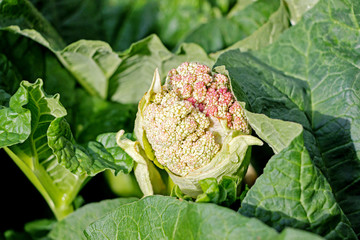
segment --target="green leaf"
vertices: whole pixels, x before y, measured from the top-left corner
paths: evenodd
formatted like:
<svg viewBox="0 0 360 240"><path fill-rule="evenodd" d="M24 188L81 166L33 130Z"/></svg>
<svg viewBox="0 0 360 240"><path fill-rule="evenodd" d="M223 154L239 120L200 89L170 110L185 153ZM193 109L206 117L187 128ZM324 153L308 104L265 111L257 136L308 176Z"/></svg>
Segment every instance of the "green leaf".
<svg viewBox="0 0 360 240"><path fill-rule="evenodd" d="M47 96L42 88L43 83L40 79L33 84L23 81L20 88L10 100L10 107L0 109L0 119L4 119L6 130L0 133L1 147L12 145L5 150L45 198L58 219L61 219L74 210L72 203L88 177L111 168L116 174L121 171L129 173L133 166L133 160L120 148L116 144L115 134L108 134L99 136L98 140L104 143L107 149L99 142L91 141L87 143L85 147L78 145L73 138L69 125L64 118L67 112L59 100L59 95ZM19 134L10 131L19 129Z"/></svg>
<svg viewBox="0 0 360 240"><path fill-rule="evenodd" d="M148 0L121 1L101 0L97 1L81 0L61 0L55 1L31 0L34 4L58 31L68 44L81 39L103 40L107 42L117 51L127 49L132 43L140 40L148 36L153 33L159 35L166 45L173 48L192 30L202 23L217 16L218 6L211 6L208 1L194 1L190 0L166 2L158 0L146 1Z"/></svg>
<svg viewBox="0 0 360 240"><path fill-rule="evenodd" d="M176 53L172 55L169 59L163 63L163 68L161 72L162 73L162 77L165 78L167 74L171 69L176 67L180 65L181 63L186 62L199 62L203 64L208 66L212 66L213 65L215 61L207 54L203 48L196 44L192 43L182 43L179 47Z"/></svg>
<svg viewBox="0 0 360 240"><path fill-rule="evenodd" d="M170 46L170 48L176 47L187 34L193 30L202 23L216 17L216 13L217 8L212 8L208 1L194 1L190 0L178 1L165 2L159 0L159 9L157 21L158 32L157 33L167 46Z"/></svg>
<svg viewBox="0 0 360 240"><path fill-rule="evenodd" d="M110 40L110 36L108 37L107 30L112 30L109 25L109 29L104 29L108 22L114 22L114 26L118 19L123 17L126 13L126 5L128 5L130 1L123 1L115 3L112 1L71 0L46 1L42 0L30 0L33 4L41 13L54 27L68 45L69 44L82 39L103 40Z"/></svg>
<svg viewBox="0 0 360 240"><path fill-rule="evenodd" d="M311 239L315 240L316 239L324 239L319 236L317 236L311 233L304 231L291 228L285 228L281 233L276 239L281 240L296 240Z"/></svg>
<svg viewBox="0 0 360 240"><path fill-rule="evenodd" d="M275 154L279 153L281 151L285 148L290 145L290 144L294 139L296 137L302 133L303 129L301 125L293 122L288 122L276 119L269 119L266 115L262 114L258 114L252 113L246 110L245 111L246 115L248 119L252 129L256 132L261 139L268 143L273 150Z"/></svg>
<svg viewBox="0 0 360 240"><path fill-rule="evenodd" d="M0 23L0 36L8 40L0 45L0 50L10 57L18 69L26 69L24 78L33 79L41 76L47 81L48 74L50 79L55 79L50 84L58 87L57 91L64 89L61 93L70 94L66 90L73 89L74 85L73 81L74 77L91 95L99 96L104 99L107 97L108 89L108 80L118 66L121 60L116 53L115 54L107 43L96 41L87 41L83 40L72 44L63 49L64 43L55 42L54 39L61 39L52 28L48 21L40 15L34 7L26 0L20 0L21 4L17 5L9 0L0 2L0 8L5 9L0 16L7 20ZM53 69L51 68L57 63L51 58L55 55L59 61L66 68L65 72L60 65ZM44 59L43 54L48 55L50 63L46 59L44 65L39 64L35 59ZM31 39L50 50L49 52L28 40ZM14 16L22 17L26 20L18 22ZM32 54L25 56L25 62L23 58L29 48ZM12 51L14 44L19 51ZM66 84L58 84L65 81L69 82ZM37 46L34 49L29 47L33 45ZM34 65L34 69L28 67ZM70 72L73 76L67 76ZM42 27L33 27L38 25ZM28 37L24 39L21 36ZM46 72L49 68L50 72ZM48 63L51 66L47 67Z"/></svg>
<svg viewBox="0 0 360 240"><path fill-rule="evenodd" d="M44 87L49 94L53 94L60 93L62 97L62 102L67 108L73 105L74 101L74 96L73 92L75 87L76 80L71 75L62 65L53 52L30 38L10 29L2 29L0 32L0 38L4 41L0 41L0 54L6 55L6 62L4 62L2 73L4 78L0 80L0 87L2 88L10 94L13 94L18 87L21 80L26 79L32 82L41 77L44 82Z"/></svg>
<svg viewBox="0 0 360 240"><path fill-rule="evenodd" d="M265 168L263 174L257 179L255 184L250 190L243 201L242 206L239 211L246 216L258 218L280 231L286 226L307 230L323 236L328 239L355 239L356 236L351 227L350 223L337 203L332 193L331 188L326 179L316 167L312 164L311 159L304 145L302 135L299 135L290 145L278 154L272 157Z"/></svg>
<svg viewBox="0 0 360 240"><path fill-rule="evenodd" d="M18 88L21 81L21 76L18 71L7 58L5 55L0 53L0 88L3 92L8 94L7 98L11 98L9 97L14 94ZM1 99L0 101L0 105L5 105L1 103Z"/></svg>
<svg viewBox="0 0 360 240"><path fill-rule="evenodd" d="M84 206L80 208L75 212L56 224L48 235L49 239L86 239L83 233L84 229L91 223L99 219L104 216L108 213L122 205L127 204L133 202L137 200L136 198L119 198L121 199L106 200L96 203L91 203Z"/></svg>
<svg viewBox="0 0 360 240"><path fill-rule="evenodd" d="M159 68L162 78L165 79L168 71L185 61L200 61L208 64L213 62L201 48L194 44L187 44L182 46L178 52L174 54L167 50L160 40L156 35L152 35L134 44L125 52L121 54L122 62L110 79L109 86L110 91L109 96L112 101L124 103L138 103L141 98L149 88L156 68Z"/></svg>
<svg viewBox="0 0 360 240"><path fill-rule="evenodd" d="M208 52L214 52L225 48L250 35L260 27L267 22L271 14L276 11L279 6L279 0L259 0L261 1L256 1L242 9L236 7L230 12L228 16L211 20L201 25L187 35L184 42L191 42L199 44L202 47ZM210 35L210 37L203 37Z"/></svg>
<svg viewBox="0 0 360 240"><path fill-rule="evenodd" d="M128 171L130 166L124 166L124 161L115 160L111 153L108 152L101 143L93 141L87 143L86 147L81 146L76 143L73 138L70 127L64 118L58 118L51 122L47 132L49 146L53 151L57 158L60 164L64 166L65 168L78 175L84 175L93 176L107 169L111 169L115 171L116 174L121 171Z"/></svg>
<svg viewBox="0 0 360 240"><path fill-rule="evenodd" d="M213 52L218 51L234 43L238 40L246 37L245 33L242 30L240 26L230 19L224 17L222 18L214 19L205 23L201 25L196 29L188 34L184 40L184 42L189 43L194 43L198 44L203 47L206 52ZM209 35L211 37L204 37Z"/></svg>
<svg viewBox="0 0 360 240"><path fill-rule="evenodd" d="M280 1L280 5L278 9L269 17L268 21L247 37L238 41L230 46L220 51L211 54L211 57L216 58L221 54L229 50L234 49L241 49L242 51L251 50L257 50L267 46L275 41L289 26L288 17L288 13L285 5L283 1Z"/></svg>
<svg viewBox="0 0 360 240"><path fill-rule="evenodd" d="M359 237L360 229L360 207L358 203L360 199L358 184L360 180L360 133L360 107L359 91L360 87L357 51L359 43L359 21L357 17L360 6L358 1L334 0L330 1L321 1L303 15L303 20L281 36L278 41L261 51L249 53L242 53L238 51L229 51L220 57L216 65L225 65L232 80L232 86L237 97L247 102L249 107L253 112L265 114L269 117L296 122L302 124L304 129L304 141L313 163L326 178L339 205L350 221L355 232Z"/></svg>
<svg viewBox="0 0 360 240"><path fill-rule="evenodd" d="M317 4L319 0L285 0L289 9L291 17L290 18L292 25L294 25L298 22L299 22L303 14Z"/></svg>
<svg viewBox="0 0 360 240"><path fill-rule="evenodd" d="M165 239L259 239L276 239L280 237L277 232L262 223L256 219L251 219L243 216L229 209L212 204L196 203L178 200L170 197L160 196L151 196L132 203L121 206L107 215L91 224L85 231L85 236L89 239L132 239L136 238ZM314 240L317 236L307 233L303 236L311 236ZM303 234L301 231L297 234Z"/></svg>
<svg viewBox="0 0 360 240"><path fill-rule="evenodd" d="M123 61L110 79L109 86L110 91L109 95L112 101L127 103L137 103L148 89L150 85L155 68L161 67L162 62L169 58L172 54L163 45L159 39L159 38L154 35L143 40L133 44L122 56ZM135 89L134 86L138 86Z"/></svg>
<svg viewBox="0 0 360 240"><path fill-rule="evenodd" d="M102 134L98 136L96 140L102 144L105 148L113 157L115 161L116 165L120 166L122 170L122 172L126 173L126 174L131 172L134 165L134 161L133 160L124 150L120 148L116 142L116 133L105 133L107 134Z"/></svg>
<svg viewBox="0 0 360 240"><path fill-rule="evenodd" d="M232 8L227 17L238 24L243 32L247 35L249 35L260 27L267 22L272 14L278 9L280 5L280 1L272 0L269 1L265 0L260 0L256 1L252 1L247 5L238 0L237 5Z"/></svg>
<svg viewBox="0 0 360 240"><path fill-rule="evenodd" d="M50 47L54 49L58 49L63 48L64 44L61 38L53 28L28 0L4 0L0 2L0 28L5 29L8 27L9 30L14 31L30 38L45 46Z"/></svg>
<svg viewBox="0 0 360 240"><path fill-rule="evenodd" d="M199 181L203 193L197 196L196 202L207 202L216 203L220 205L226 206L228 207L236 201L237 195L237 191L238 179L231 177L223 176L219 184L215 178L210 178L204 179Z"/></svg>
<svg viewBox="0 0 360 240"><path fill-rule="evenodd" d="M0 118L13 123L6 124L7 130L12 129L11 124L16 125L21 133L20 137L12 139L9 141L2 142L2 147L6 146L5 150L18 166L41 193L58 219L60 219L73 210L71 204L86 178L74 175L58 164L56 159L48 145L46 132L51 122L61 118L66 115L66 111L59 101L59 95L51 96L47 96L42 88L43 82L39 79L33 84L23 81L18 91L10 98L10 107L1 109ZM3 140L5 136L12 136L3 131L0 135ZM14 116L23 116L23 118L16 118L10 119Z"/></svg>
<svg viewBox="0 0 360 240"><path fill-rule="evenodd" d="M59 53L64 65L87 91L92 95L99 96L104 99L106 99L108 91L108 80L119 65L121 61L118 55L114 53L108 44L100 41L89 41L81 40L68 46Z"/></svg>
<svg viewBox="0 0 360 240"><path fill-rule="evenodd" d="M26 232L32 237L30 238L35 240L37 239L41 240L42 239L46 239L46 235L50 232L49 231L53 229L54 225L56 225L56 221L52 219L39 219L41 220L37 220L30 222L26 223L24 227L25 232Z"/></svg>
<svg viewBox="0 0 360 240"><path fill-rule="evenodd" d="M0 108L0 122L2 123L0 127L0 148L24 142L29 136L31 132L31 114L29 110L23 108L23 106L27 104L29 100L28 94L25 87L23 85L14 95L10 100L10 106L6 107Z"/></svg>
<svg viewBox="0 0 360 240"><path fill-rule="evenodd" d="M122 128L130 132L133 130L135 117L137 108L137 105L133 104L123 104L104 100L95 96L90 96L84 91L79 89L75 93L76 105L72 108L73 112L73 116L71 124L72 128L74 131L74 136L77 142L82 144L95 139L100 134L110 132L115 132Z"/></svg>

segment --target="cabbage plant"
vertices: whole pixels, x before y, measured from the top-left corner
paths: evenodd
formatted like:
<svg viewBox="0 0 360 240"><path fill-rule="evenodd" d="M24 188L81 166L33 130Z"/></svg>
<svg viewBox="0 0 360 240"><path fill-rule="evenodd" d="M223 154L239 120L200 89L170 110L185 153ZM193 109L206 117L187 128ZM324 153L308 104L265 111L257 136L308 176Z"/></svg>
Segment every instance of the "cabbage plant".
<svg viewBox="0 0 360 240"><path fill-rule="evenodd" d="M159 0L86 1L2 0L0 6L0 134L2 207L3 219L0 229L0 239L303 239L360 239L360 176L359 151L360 121L359 48L360 4L358 0L319 0L195 1L191 0L164 2ZM257 176L254 185L247 185L245 172L252 166ZM34 192L29 192L23 180L34 186Z"/></svg>

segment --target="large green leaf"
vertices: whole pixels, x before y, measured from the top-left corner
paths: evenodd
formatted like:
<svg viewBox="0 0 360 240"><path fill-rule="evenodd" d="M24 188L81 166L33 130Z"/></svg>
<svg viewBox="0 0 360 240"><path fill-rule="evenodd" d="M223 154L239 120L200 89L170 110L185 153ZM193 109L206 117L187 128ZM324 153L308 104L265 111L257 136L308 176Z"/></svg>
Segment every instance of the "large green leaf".
<svg viewBox="0 0 360 240"><path fill-rule="evenodd" d="M271 228L266 226L256 219L251 219L243 216L229 209L212 204L205 204L182 201L170 197L160 196L151 196L135 202L121 206L104 217L94 222L84 231L88 239L159 239L279 239L284 238ZM313 239L318 239L318 237L309 233L304 233L301 231L296 231L297 236L310 237Z"/></svg>
<svg viewBox="0 0 360 240"><path fill-rule="evenodd" d="M114 22L125 15L127 9L123 7L129 4L130 1L121 1L114 6L114 1L109 1L75 0L59 0L55 1L51 0L49 1L45 0L30 0L33 4L41 13L54 27L68 45L69 44L76 41L82 39L105 40L106 33L103 30L107 22ZM112 14L106 12L105 5L107 2L109 6L109 10L117 14Z"/></svg>
<svg viewBox="0 0 360 240"><path fill-rule="evenodd" d="M121 64L110 79L109 88L111 100L126 103L137 103L149 88L155 68L161 67L162 62L169 58L172 55L161 42L159 38L154 35L143 40L133 44L123 55Z"/></svg>
<svg viewBox="0 0 360 240"><path fill-rule="evenodd" d="M0 83L0 87L3 91L5 105L10 95L14 93L22 79L26 79L33 80L40 76L44 77L44 87L49 94L61 93L62 98L62 102L67 109L69 113L66 118L72 125L77 140L81 143L95 139L97 135L106 132L111 132L116 131L120 128L131 130L133 126L126 124L135 118L136 105L126 105L107 101L97 96L92 96L88 93L90 92L96 95L99 91L106 96L108 79L116 68L120 60L118 56L108 48L107 44L99 42L89 42L81 41L68 46L64 51L55 54L47 48L43 47L31 39L6 31L0 32L0 34L5 40L0 42L0 52L5 53L1 55ZM75 86L76 80L74 76L81 69L79 78L83 79L84 88L90 90L87 92L80 90L75 90ZM63 59L65 61L72 59L66 66L72 65L68 69L63 66L59 59ZM61 57L57 59L58 54L68 56L67 60ZM74 58L80 60L72 64ZM86 69L91 65L91 69ZM101 75L102 78L95 77ZM96 72L99 74L92 74Z"/></svg>
<svg viewBox="0 0 360 240"><path fill-rule="evenodd" d="M335 199L330 186L326 179L316 167L312 164L310 156L304 145L302 133L303 128L300 124L269 118L263 114L257 114L246 111L246 114L253 129L259 136L271 146L276 155L271 158L264 170L264 173L257 179L255 184L250 190L243 201L242 206L239 211L244 215L257 217L280 231L286 226L294 227L314 232L329 239L348 238L357 238L351 227L350 223L343 213Z"/></svg>
<svg viewBox="0 0 360 240"><path fill-rule="evenodd" d="M61 49L64 45L62 39L54 29L29 1L25 0L5 0L0 2L0 28L4 28L13 25L12 30L24 35L32 38L42 44L50 46L54 49ZM35 29L33 30L25 30L26 29ZM25 31L20 31L24 29Z"/></svg>
<svg viewBox="0 0 360 240"><path fill-rule="evenodd" d="M87 91L92 95L99 96L104 99L106 99L108 91L108 80L122 61L117 54L113 52L109 45L107 43L98 41L89 41L81 40L66 47L58 54L64 65Z"/></svg>
<svg viewBox="0 0 360 240"><path fill-rule="evenodd" d="M351 227L350 223L343 213L336 201L329 185L326 179L312 163L309 155L303 143L302 135L299 135L290 145L278 154L271 158L266 167L263 174L258 178L255 184L248 193L245 198L239 211L246 216L259 218L269 225L281 230L286 226L307 230L323 236L328 239L356 239L356 236Z"/></svg>
<svg viewBox="0 0 360 240"><path fill-rule="evenodd" d="M108 87L108 80L118 66L121 60L117 54L113 52L109 45L105 42L93 41L79 41L70 45L65 48L59 37L46 19L41 16L28 0L19 0L19 4L13 4L15 2L8 0L0 2L0 8L4 9L0 16L5 20L0 23L0 36L5 39L0 45L0 52L4 53L17 68L21 70L23 77L31 80L40 77L44 78L46 84L53 86L65 96L74 89L74 78L92 95L98 96L104 99L107 97ZM40 60L45 62L42 64L37 63ZM21 21L18 21L16 17L20 17ZM58 38L60 42L53 40ZM39 44L47 49L41 48ZM15 47L18 51L14 51ZM58 62L62 63L62 67Z"/></svg>
<svg viewBox="0 0 360 240"><path fill-rule="evenodd" d="M11 97L9 108L5 108L1 109L0 116L1 122L8 122L5 126L7 131L2 131L0 135L1 142L0 146L5 148L5 150L24 173L40 192L48 203L58 219L60 219L73 210L71 203L80 189L85 179L84 176L77 176L72 174L66 169L58 164L56 159L47 143L47 129L51 122L61 118L66 115L66 111L59 101L59 95L51 96L47 96L42 89L42 81L38 80L33 84L24 81L15 95ZM20 135L16 137L10 130L16 129Z"/></svg>
<svg viewBox="0 0 360 240"><path fill-rule="evenodd" d="M62 102L67 109L69 113L66 117L71 124L76 136L80 143L95 139L97 135L106 132L117 131L122 125L124 129L130 129L132 126L123 126L134 118L136 106L128 106L104 100L108 93L108 80L117 68L121 60L117 54L111 50L107 43L95 41L80 41L72 44L63 49L58 45L51 44L51 29L46 28L49 24L44 18L38 17L39 13L26 0L21 0L19 5L14 5L11 1L5 0L0 5L8 10L1 13L6 21L0 22L0 37L4 40L0 42L1 66L1 74L0 87L2 87L0 101L7 105L8 98L18 87L20 80L25 79L32 81L39 77L43 77L45 90L51 94L60 93L62 97ZM77 80L87 92L74 90ZM12 15L21 15L24 20L19 23ZM34 27L33 21L44 27ZM20 27L15 24L25 22ZM27 29L33 27L37 30ZM7 7L10 3L11 8Z"/></svg>
<svg viewBox="0 0 360 240"><path fill-rule="evenodd" d="M40 79L33 84L23 81L18 91L11 97L9 107L1 107L0 112L0 119L3 124L0 133L0 147L6 147L4 149L44 197L58 219L62 218L73 211L72 203L88 177L111 168L115 173L132 171L133 161L116 145L115 135L98 137L105 144L109 151L99 142L91 141L84 147L77 144L73 138L69 125L64 118L67 114L65 109L59 101L59 95L47 96L42 88L43 84Z"/></svg>
<svg viewBox="0 0 360 240"><path fill-rule="evenodd" d="M270 117L297 122L303 125L305 145L310 154L313 163L317 166L328 181L338 203L350 221L355 232L360 234L360 190L358 186L360 179L360 106L360 87L357 49L359 45L359 13L360 5L359 1L333 0L331 1L321 1L312 9L303 15L303 20L282 35L276 43L261 51L249 53L242 53L238 51L229 51L220 57L216 65L225 65L232 80L232 87L238 98L246 101L253 112L262 113Z"/></svg>
<svg viewBox="0 0 360 240"><path fill-rule="evenodd" d="M67 107L72 106L74 99L74 95L73 93L76 81L72 75L64 68L53 52L39 44L35 39L23 36L11 28L7 28L0 31L0 36L2 40L0 43L0 53L6 57L6 65L11 67L13 74L4 76L1 80L0 87L2 88L10 94L13 94L18 87L21 80L26 79L31 82L40 77L44 80L44 87L49 94L61 93L63 104ZM4 86L6 85L12 84L11 90L9 86Z"/></svg>
<svg viewBox="0 0 360 240"><path fill-rule="evenodd" d="M51 239L86 239L83 232L88 225L93 222L104 216L109 212L115 209L124 204L128 204L137 200L136 198L118 198L120 199L106 200L100 202L88 204L80 208L75 212L71 214L67 217L55 225L50 232L47 237Z"/></svg>

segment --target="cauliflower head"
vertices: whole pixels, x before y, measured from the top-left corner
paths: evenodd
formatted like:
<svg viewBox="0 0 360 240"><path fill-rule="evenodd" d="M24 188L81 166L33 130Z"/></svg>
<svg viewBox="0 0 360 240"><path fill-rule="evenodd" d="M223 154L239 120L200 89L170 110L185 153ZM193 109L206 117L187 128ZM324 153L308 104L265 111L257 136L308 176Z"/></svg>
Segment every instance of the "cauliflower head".
<svg viewBox="0 0 360 240"><path fill-rule="evenodd" d="M241 103L237 101L232 93L230 82L226 75L219 73L212 73L210 68L202 64L185 62L168 73L165 85L162 86L160 77L156 69L152 84L149 90L140 101L134 131L138 142L143 152L142 157L153 162L159 167L165 169L169 174L174 183L178 185L182 192L194 197L202 192L198 181L210 177L220 180L224 176L237 177L240 184L249 164L251 145L261 145L262 141L250 135L251 131ZM118 135L118 144L127 151L122 142L127 140Z"/></svg>

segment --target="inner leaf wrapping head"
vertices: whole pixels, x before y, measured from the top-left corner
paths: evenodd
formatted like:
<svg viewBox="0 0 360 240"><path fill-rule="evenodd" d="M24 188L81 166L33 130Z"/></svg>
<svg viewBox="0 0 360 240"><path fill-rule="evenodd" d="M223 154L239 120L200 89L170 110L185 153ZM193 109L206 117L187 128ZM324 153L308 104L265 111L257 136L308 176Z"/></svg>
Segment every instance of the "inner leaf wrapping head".
<svg viewBox="0 0 360 240"><path fill-rule="evenodd" d="M155 94L151 100L152 103L147 106L143 114L144 118L144 129L149 142L153 149L158 162L175 174L180 176L184 176L208 164L221 149L221 138L216 136L223 135L230 131L239 131L245 134L250 134L250 129L248 123L241 106L235 99L230 89L230 84L228 78L222 74L216 74L212 75L209 67L196 63L191 63L185 62L177 68L170 71L167 77L167 84L163 86L161 91Z"/></svg>

